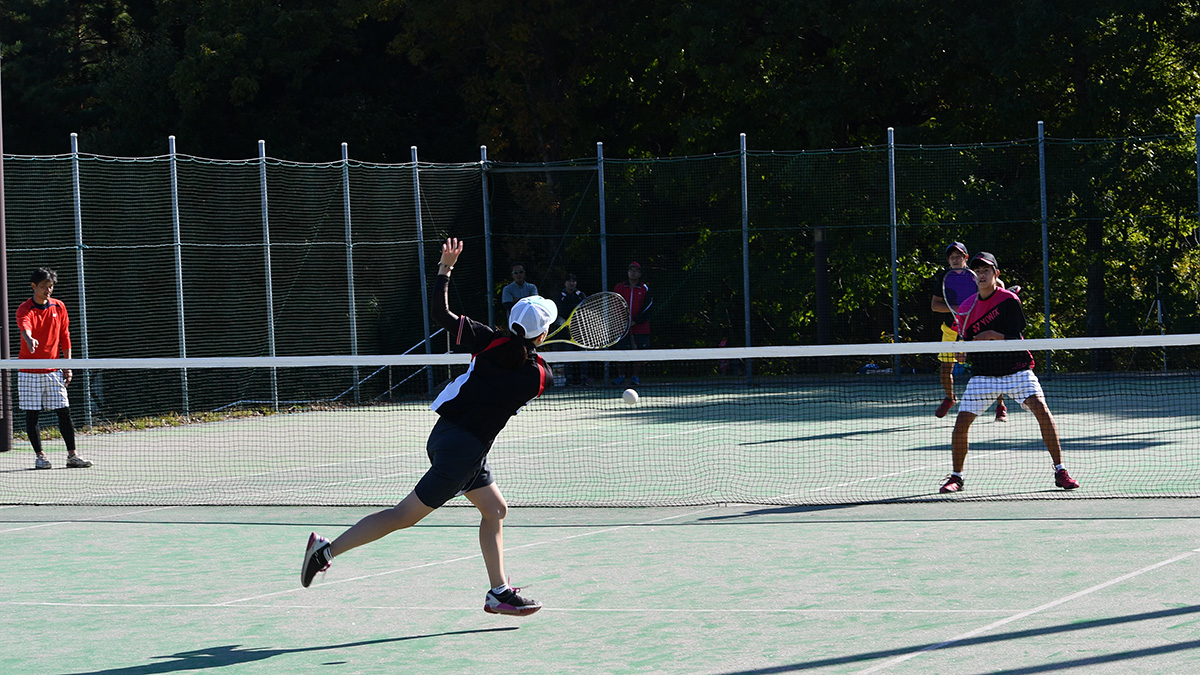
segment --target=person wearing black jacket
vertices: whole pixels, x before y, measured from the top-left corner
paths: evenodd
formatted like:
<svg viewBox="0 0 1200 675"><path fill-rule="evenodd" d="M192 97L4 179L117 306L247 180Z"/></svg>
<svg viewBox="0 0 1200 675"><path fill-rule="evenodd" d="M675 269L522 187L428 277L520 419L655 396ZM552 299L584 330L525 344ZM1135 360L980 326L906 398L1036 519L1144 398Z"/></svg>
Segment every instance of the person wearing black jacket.
<svg viewBox="0 0 1200 675"><path fill-rule="evenodd" d="M308 588L316 574L328 568L334 557L413 525L457 495L464 495L482 513L479 542L492 589L485 594L485 612L522 616L538 611L542 603L522 596L507 583L503 562L503 523L508 507L492 476L486 457L497 435L517 411L553 383L546 363L536 352L558 314L554 302L536 295L515 302L507 330L497 330L448 310L448 284L452 268L464 249L461 241L451 238L444 243L431 305L435 320L450 333L454 351L473 354L469 370L447 385L431 406L440 416L426 443L431 467L399 505L367 516L331 542L312 532L302 564L301 584Z"/></svg>

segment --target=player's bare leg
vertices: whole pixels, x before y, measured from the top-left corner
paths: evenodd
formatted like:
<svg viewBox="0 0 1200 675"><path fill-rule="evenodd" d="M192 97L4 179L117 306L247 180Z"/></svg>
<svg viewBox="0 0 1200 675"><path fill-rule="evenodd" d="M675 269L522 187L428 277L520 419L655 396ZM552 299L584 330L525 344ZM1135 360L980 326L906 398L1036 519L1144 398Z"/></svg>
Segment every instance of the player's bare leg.
<svg viewBox="0 0 1200 675"><path fill-rule="evenodd" d="M1060 441L1055 420L1047 406L1043 397L1035 395L1026 399L1024 404L1034 415L1038 422L1044 443L1055 465L1062 464L1062 457Z"/></svg>
<svg viewBox="0 0 1200 675"><path fill-rule="evenodd" d="M481 514L479 542L492 587L485 596L484 611L489 613L522 616L534 613L542 607L541 603L518 593L519 589L510 587L507 582L503 562L503 521L507 513L507 504L496 485L492 484L466 493L466 497L477 507Z"/></svg>
<svg viewBox="0 0 1200 675"><path fill-rule="evenodd" d="M479 542L482 555L488 572L489 582L494 588L506 582L503 558L503 521L507 514L507 503L494 483L468 492L464 495L482 513L479 529Z"/></svg>
<svg viewBox="0 0 1200 675"><path fill-rule="evenodd" d="M1066 490L1074 489L1079 487L1079 482L1071 477L1063 465L1060 440L1055 420L1042 396L1035 395L1026 399L1024 404L1035 416L1038 421L1043 440L1050 455L1055 469L1055 485Z"/></svg>
<svg viewBox="0 0 1200 675"><path fill-rule="evenodd" d="M976 417L973 413L960 411L956 419L952 437L952 472L946 479L939 491L943 493L961 492L964 488L964 483L962 475L968 450L968 434L970 426Z"/></svg>
<svg viewBox="0 0 1200 675"><path fill-rule="evenodd" d="M331 553L335 557L353 549L381 538L395 531L411 527L435 510L421 502L415 492L411 492L401 502L394 507L377 512L365 517L337 538L331 544Z"/></svg>
<svg viewBox="0 0 1200 675"><path fill-rule="evenodd" d="M954 472L959 473L963 471L969 447L968 440L969 428L977 416L972 413L960 411L956 419L954 429L952 433L952 466Z"/></svg>

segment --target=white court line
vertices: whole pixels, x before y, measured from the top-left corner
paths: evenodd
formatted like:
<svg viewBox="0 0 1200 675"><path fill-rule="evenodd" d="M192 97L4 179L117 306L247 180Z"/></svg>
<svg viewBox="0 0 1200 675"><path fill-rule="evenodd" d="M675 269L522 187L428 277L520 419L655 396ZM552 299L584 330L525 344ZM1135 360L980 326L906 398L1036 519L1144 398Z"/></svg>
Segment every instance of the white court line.
<svg viewBox="0 0 1200 675"><path fill-rule="evenodd" d="M34 525L12 528L4 530L0 530L0 534L22 531L72 523L95 521L110 518L127 516L169 509L180 508L176 506L164 506L138 510L129 512L84 518L79 518L41 523Z"/></svg>
<svg viewBox="0 0 1200 675"><path fill-rule="evenodd" d="M512 547L505 547L505 553L530 548L601 534L693 516L720 508L718 505L694 511L628 525L622 525L589 532ZM353 582L373 578L387 576L411 570L448 564L479 558L483 554L465 556L372 574L322 583L321 587ZM287 594L305 590L301 587L295 587L284 590L218 603L223 606L238 603L250 602L264 598Z"/></svg>
<svg viewBox="0 0 1200 675"><path fill-rule="evenodd" d="M857 609L731 608L586 608L544 607L542 612L569 613L711 614L799 614L822 615L899 614L1007 614L1012 609L995 609L947 610L939 608L925 609ZM50 607L116 609L245 609L298 610L328 609L329 605L325 603L302 605L263 604L161 603L78 603L54 602L0 601L0 607ZM338 603L339 610L362 611L385 610L425 611L479 611L476 605L469 606L359 605Z"/></svg>
<svg viewBox="0 0 1200 675"><path fill-rule="evenodd" d="M908 660L925 653L946 647L1007 624L1082 597L1140 575L1185 559L1200 553L1200 549L1196 549L1096 585L1075 593L1000 620L937 644L928 646L858 672L869 673L878 671Z"/></svg>

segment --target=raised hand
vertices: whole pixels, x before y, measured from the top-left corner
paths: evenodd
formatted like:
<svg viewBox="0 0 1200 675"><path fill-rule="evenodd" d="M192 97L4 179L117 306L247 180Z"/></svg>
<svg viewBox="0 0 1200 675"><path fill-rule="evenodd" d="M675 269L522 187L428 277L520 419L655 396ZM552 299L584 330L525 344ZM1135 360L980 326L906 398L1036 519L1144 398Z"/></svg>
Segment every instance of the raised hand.
<svg viewBox="0 0 1200 675"><path fill-rule="evenodd" d="M449 238L443 243L440 264L447 268L452 268L463 251L464 243L456 238Z"/></svg>

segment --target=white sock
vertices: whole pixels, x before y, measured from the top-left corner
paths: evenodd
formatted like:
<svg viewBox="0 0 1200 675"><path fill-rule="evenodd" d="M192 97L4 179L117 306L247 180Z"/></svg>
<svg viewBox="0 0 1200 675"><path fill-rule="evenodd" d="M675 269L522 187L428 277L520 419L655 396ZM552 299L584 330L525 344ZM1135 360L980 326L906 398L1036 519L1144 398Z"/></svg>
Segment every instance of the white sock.
<svg viewBox="0 0 1200 675"><path fill-rule="evenodd" d="M963 473L959 472L952 471L951 475L954 476L961 478L962 478L962 474Z"/></svg>
<svg viewBox="0 0 1200 675"><path fill-rule="evenodd" d="M501 595L511 589L508 583L502 583L502 584L492 589L492 593L496 595Z"/></svg>
<svg viewBox="0 0 1200 675"><path fill-rule="evenodd" d="M1055 464L1054 467L1055 471L1064 470L1065 466L1062 464Z"/></svg>

